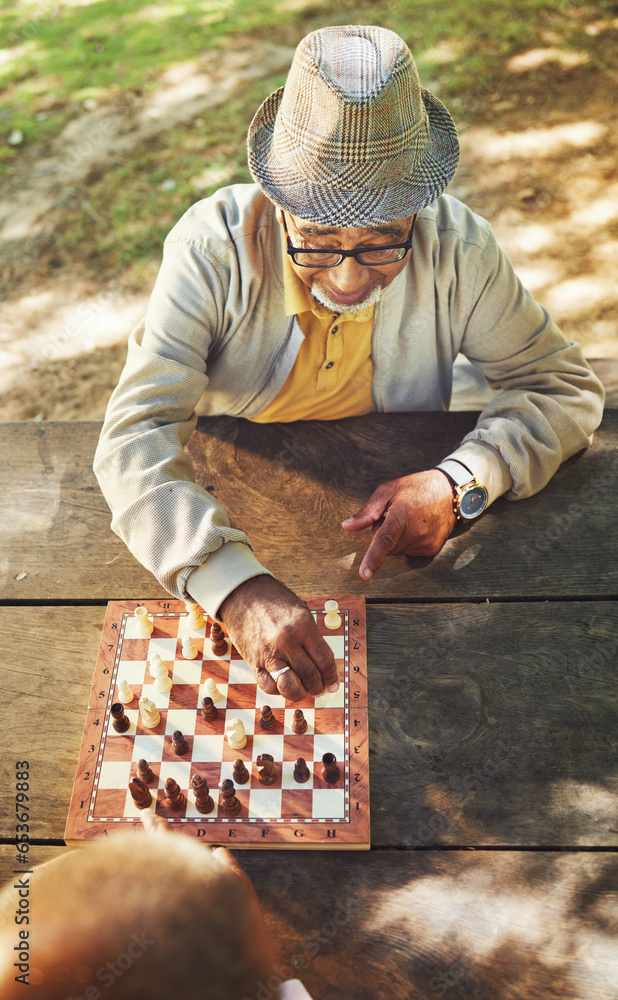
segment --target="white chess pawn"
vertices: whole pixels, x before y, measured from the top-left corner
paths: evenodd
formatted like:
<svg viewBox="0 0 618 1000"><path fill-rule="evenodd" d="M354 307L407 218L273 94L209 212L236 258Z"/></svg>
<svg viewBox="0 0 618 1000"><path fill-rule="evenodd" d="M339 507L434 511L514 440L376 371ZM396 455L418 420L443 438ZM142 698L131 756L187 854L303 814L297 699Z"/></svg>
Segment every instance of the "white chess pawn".
<svg viewBox="0 0 618 1000"><path fill-rule="evenodd" d="M155 653L149 659L149 671L150 675L154 678L156 677L156 664L162 662L160 655Z"/></svg>
<svg viewBox="0 0 618 1000"><path fill-rule="evenodd" d="M236 750L241 749L246 745L247 741L243 724L241 720L237 719L229 719L225 725L225 732L230 748Z"/></svg>
<svg viewBox="0 0 618 1000"><path fill-rule="evenodd" d="M215 681L211 678L207 678L204 685L205 689L206 696L210 697L214 703L222 699L223 696L216 686Z"/></svg>
<svg viewBox="0 0 618 1000"><path fill-rule="evenodd" d="M128 704L134 699L134 693L130 687L127 680L123 679L118 684L118 700L124 704Z"/></svg>
<svg viewBox="0 0 618 1000"><path fill-rule="evenodd" d="M324 620L325 626L330 629L336 629L340 627L341 623L341 617L338 613L338 605L336 601L332 600L327 600L325 603L325 610L326 614Z"/></svg>
<svg viewBox="0 0 618 1000"><path fill-rule="evenodd" d="M135 617L137 624L137 633L139 637L144 638L150 637L154 629L153 623L148 616L148 610L144 607L140 606L135 609Z"/></svg>
<svg viewBox="0 0 618 1000"><path fill-rule="evenodd" d="M166 693L170 691L173 685L173 683L168 670L164 663L159 659L155 664L153 668L156 679L155 682L155 688L160 693Z"/></svg>
<svg viewBox="0 0 618 1000"><path fill-rule="evenodd" d="M192 636L186 636L182 638L182 656L186 659L192 660L198 656L198 650L193 641Z"/></svg>
<svg viewBox="0 0 618 1000"><path fill-rule="evenodd" d="M188 620L189 628L192 630L199 630L205 626L205 622L200 611L199 604L192 602L186 602L185 606L189 616Z"/></svg>
<svg viewBox="0 0 618 1000"><path fill-rule="evenodd" d="M159 723L160 719L160 715L156 706L151 700L146 697L142 697L139 701L139 708L142 721L144 726L151 729L156 727Z"/></svg>

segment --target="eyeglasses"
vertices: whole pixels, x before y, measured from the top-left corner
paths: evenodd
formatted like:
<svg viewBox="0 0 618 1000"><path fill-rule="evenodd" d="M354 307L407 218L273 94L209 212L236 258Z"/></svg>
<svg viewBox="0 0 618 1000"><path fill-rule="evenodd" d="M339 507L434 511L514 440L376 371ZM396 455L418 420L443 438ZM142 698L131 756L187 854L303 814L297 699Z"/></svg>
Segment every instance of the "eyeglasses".
<svg viewBox="0 0 618 1000"><path fill-rule="evenodd" d="M335 267L339 265L345 257L355 257L359 264L367 266L378 266L390 264L401 261L405 257L412 245L412 239L416 216L414 216L408 239L401 243L371 247L367 247L349 251L330 249L302 249L294 247L291 244L284 213L283 220L287 243L287 252L297 266L313 268Z"/></svg>

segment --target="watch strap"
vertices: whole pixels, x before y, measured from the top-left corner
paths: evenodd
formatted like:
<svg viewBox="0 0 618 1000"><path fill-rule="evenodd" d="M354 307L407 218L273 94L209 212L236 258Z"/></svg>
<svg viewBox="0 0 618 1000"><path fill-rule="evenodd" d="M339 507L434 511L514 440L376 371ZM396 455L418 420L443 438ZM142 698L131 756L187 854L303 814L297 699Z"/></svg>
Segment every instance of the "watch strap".
<svg viewBox="0 0 618 1000"><path fill-rule="evenodd" d="M474 474L464 465L457 460L451 459L447 459L437 465L436 468L445 473L454 485L461 488L475 479Z"/></svg>

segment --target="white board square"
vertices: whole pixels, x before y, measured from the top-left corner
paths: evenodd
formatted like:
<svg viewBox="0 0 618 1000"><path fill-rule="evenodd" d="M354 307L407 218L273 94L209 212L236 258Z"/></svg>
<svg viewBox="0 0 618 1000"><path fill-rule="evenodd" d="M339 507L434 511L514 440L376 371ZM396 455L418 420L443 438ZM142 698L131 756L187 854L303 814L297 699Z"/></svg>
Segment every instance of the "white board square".
<svg viewBox="0 0 618 1000"><path fill-rule="evenodd" d="M226 710L225 717L225 722L227 723L233 719L239 719L243 724L246 735L253 735L255 726L255 713L254 709L249 709L231 708ZM217 703L217 707L219 707L219 703Z"/></svg>
<svg viewBox="0 0 618 1000"><path fill-rule="evenodd" d="M124 637L132 639L144 637L139 635L139 624L134 614L127 616L125 626ZM152 624L153 622L153 615L149 611L148 617Z"/></svg>
<svg viewBox="0 0 618 1000"><path fill-rule="evenodd" d="M265 753L269 754L273 757L274 761L281 762L283 757L283 749L284 739L283 735L271 734L267 733L259 733L254 736L253 745L252 759L256 760L258 756Z"/></svg>
<svg viewBox="0 0 618 1000"><path fill-rule="evenodd" d="M169 709L167 715L165 732L166 736L179 730L184 736L193 735L195 730L197 714L195 710L187 709Z"/></svg>
<svg viewBox="0 0 618 1000"><path fill-rule="evenodd" d="M160 769L160 778L159 787L164 787L165 781L171 777L177 782L181 789L185 790L189 788L190 784L191 770L191 761L179 760L177 761L162 761Z"/></svg>
<svg viewBox="0 0 618 1000"><path fill-rule="evenodd" d="M327 635L323 636L330 647L336 659L344 660L345 642L345 637L342 635Z"/></svg>
<svg viewBox="0 0 618 1000"><path fill-rule="evenodd" d="M307 729L303 735L313 735L314 731L315 711L314 709L303 709L303 713L307 724ZM284 735L295 735L292 727L294 708L291 709L286 709L284 717Z"/></svg>
<svg viewBox="0 0 618 1000"><path fill-rule="evenodd" d="M118 733L113 727L111 714L107 731L107 737L112 738L132 736L135 736L137 724L139 716L139 708L131 709L125 707L125 714L130 722L130 727L123 733ZM136 698L132 704L137 705L137 700Z"/></svg>
<svg viewBox="0 0 618 1000"><path fill-rule="evenodd" d="M227 692L228 686L227 684L216 681L216 685L221 697L214 702L216 709L225 709L227 704ZM201 708L201 704L204 697L208 696L205 684L204 682L199 689L199 705Z"/></svg>
<svg viewBox="0 0 618 1000"><path fill-rule="evenodd" d="M337 692L333 694L328 692L320 696L315 699L315 707L320 708L343 708L345 704L345 686L341 682Z"/></svg>
<svg viewBox="0 0 618 1000"><path fill-rule="evenodd" d="M147 761L154 762L162 759L164 742L164 735L151 734L153 735L136 735L134 741L133 760L146 759Z"/></svg>
<svg viewBox="0 0 618 1000"><path fill-rule="evenodd" d="M341 768L344 757L345 738L343 734L319 734L314 737L314 755L315 759L321 761L322 757L325 753L333 753L337 759L338 764Z"/></svg>
<svg viewBox="0 0 618 1000"><path fill-rule="evenodd" d="M282 696L277 694L273 695L267 693L258 687L256 694L256 707L260 708L265 705L269 705L272 709L279 708L285 708L286 702L285 698Z"/></svg>
<svg viewBox="0 0 618 1000"><path fill-rule="evenodd" d="M188 684L199 685L201 679L202 667L202 660L198 658L195 660L174 660L173 669L171 673L172 680L174 684Z"/></svg>
<svg viewBox="0 0 618 1000"><path fill-rule="evenodd" d="M244 660L236 659L230 660L229 681L232 684L250 683L255 684L256 682L255 674L249 665Z"/></svg>
<svg viewBox="0 0 618 1000"><path fill-rule="evenodd" d="M250 793L249 802L249 817L274 818L281 818L281 789L266 789L252 789Z"/></svg>
<svg viewBox="0 0 618 1000"><path fill-rule="evenodd" d="M199 629L191 629L189 626L189 615L180 615L178 623L178 637L181 638L188 635L195 637L205 636L206 630L206 617L204 616L204 625Z"/></svg>
<svg viewBox="0 0 618 1000"><path fill-rule="evenodd" d="M130 684L143 684L145 677L150 681L150 676L147 672L147 666L146 661L125 661L121 660L118 667L117 682L121 680L125 680Z"/></svg>
<svg viewBox="0 0 618 1000"><path fill-rule="evenodd" d="M344 789L313 789L313 818L343 818L345 815L345 793Z"/></svg>
<svg viewBox="0 0 618 1000"><path fill-rule="evenodd" d="M211 788L210 793L214 803L214 808L210 813L206 814L200 813L197 809L195 803L195 793L191 790L189 791L187 797L187 805L185 814L187 818L199 818L204 820L204 822L210 819L216 818L218 812L217 789L213 791Z"/></svg>
<svg viewBox="0 0 618 1000"><path fill-rule="evenodd" d="M117 789L127 787L130 780L131 761L102 761L101 768L99 776L98 787L102 789Z"/></svg>
<svg viewBox="0 0 618 1000"><path fill-rule="evenodd" d="M162 693L156 690L154 682L149 682L148 684L144 684L142 690L142 697L147 697L152 701L158 709L167 709L169 704L170 696L170 692Z"/></svg>
<svg viewBox="0 0 618 1000"><path fill-rule="evenodd" d="M313 786L314 763L311 761L306 761L311 774L307 781L304 783L297 782L294 778L294 761L284 761L281 766L282 768L282 788L298 790L307 789L311 790Z"/></svg>
<svg viewBox="0 0 618 1000"><path fill-rule="evenodd" d="M152 800L149 806L145 809L139 809L132 798L130 791L127 790L127 792L123 814L126 817L141 817L144 813L149 811L154 813L157 801L155 792L153 792L153 787L149 785L152 797Z"/></svg>
<svg viewBox="0 0 618 1000"><path fill-rule="evenodd" d="M216 762L220 761L223 753L223 745L224 739L223 735L195 735L193 743L192 759L194 763L201 762Z"/></svg>
<svg viewBox="0 0 618 1000"><path fill-rule="evenodd" d="M177 647L177 640L173 637L150 638L147 655L147 660L150 661L155 654L158 654L164 662L174 661Z"/></svg>

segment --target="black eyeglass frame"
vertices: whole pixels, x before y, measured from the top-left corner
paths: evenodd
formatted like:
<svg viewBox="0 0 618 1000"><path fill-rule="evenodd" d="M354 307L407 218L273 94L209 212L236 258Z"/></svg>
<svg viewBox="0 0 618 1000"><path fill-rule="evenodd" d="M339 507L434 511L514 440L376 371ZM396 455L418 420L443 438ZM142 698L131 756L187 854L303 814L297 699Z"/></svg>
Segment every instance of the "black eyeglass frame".
<svg viewBox="0 0 618 1000"><path fill-rule="evenodd" d="M329 268L338 266L345 257L355 257L360 264L369 267L376 267L389 266L394 263L398 263L403 260L412 246L414 229L417 216L414 215L408 238L407 240L401 243L371 247L365 247L350 251L327 248L317 249L305 249L294 247L291 243L284 212L282 212L283 222L287 244L287 252L297 266L311 268ZM405 252L395 259L382 264L368 263L362 260L362 253L405 248ZM332 254L340 256L338 261L332 264L306 264L296 261L295 254Z"/></svg>

